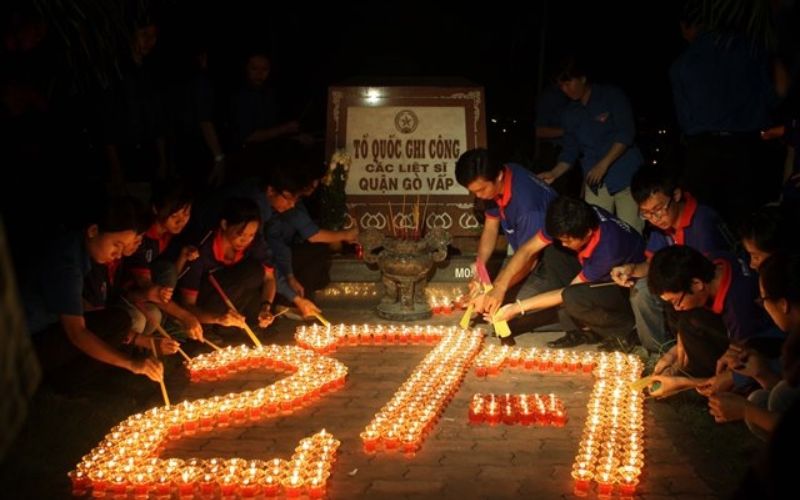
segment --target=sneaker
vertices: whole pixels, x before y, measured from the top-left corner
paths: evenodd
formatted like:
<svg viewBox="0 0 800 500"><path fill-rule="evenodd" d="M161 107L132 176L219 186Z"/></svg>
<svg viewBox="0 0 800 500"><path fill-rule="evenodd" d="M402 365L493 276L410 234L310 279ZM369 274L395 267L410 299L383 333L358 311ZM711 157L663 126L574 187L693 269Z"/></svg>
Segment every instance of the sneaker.
<svg viewBox="0 0 800 500"><path fill-rule="evenodd" d="M635 345L625 338L615 337L611 337L603 340L598 347L598 351L607 352L612 352L619 351L625 353L630 353L634 349Z"/></svg>
<svg viewBox="0 0 800 500"><path fill-rule="evenodd" d="M592 343L594 339L589 336L586 332L574 331L568 331L564 336L556 340L547 342L547 346L553 348L567 348L585 344Z"/></svg>
<svg viewBox="0 0 800 500"><path fill-rule="evenodd" d="M505 337L501 337L500 340L500 345L505 346L510 346L512 347L517 345L515 340L513 336L509 336Z"/></svg>

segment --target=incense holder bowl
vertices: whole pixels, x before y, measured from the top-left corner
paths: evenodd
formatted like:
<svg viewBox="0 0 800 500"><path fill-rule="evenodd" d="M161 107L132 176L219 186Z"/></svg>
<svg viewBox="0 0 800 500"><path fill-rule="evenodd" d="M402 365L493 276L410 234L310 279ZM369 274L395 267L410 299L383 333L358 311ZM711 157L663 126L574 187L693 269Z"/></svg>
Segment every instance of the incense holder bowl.
<svg viewBox="0 0 800 500"><path fill-rule="evenodd" d="M450 234L440 229L432 229L422 239L390 237L377 230L369 229L359 234L359 242L363 248L364 261L368 264L377 265L381 272L384 289L384 295L377 307L377 313L380 317L395 321L408 321L431 318L432 312L426 300L425 289L435 263L443 261L447 256L447 248L450 242Z"/></svg>

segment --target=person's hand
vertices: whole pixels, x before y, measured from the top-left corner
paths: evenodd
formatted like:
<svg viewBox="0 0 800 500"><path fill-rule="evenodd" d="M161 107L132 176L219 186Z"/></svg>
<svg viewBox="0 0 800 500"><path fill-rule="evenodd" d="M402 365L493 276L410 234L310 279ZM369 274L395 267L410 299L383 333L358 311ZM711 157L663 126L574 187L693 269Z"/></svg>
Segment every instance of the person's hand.
<svg viewBox="0 0 800 500"><path fill-rule="evenodd" d="M620 286L629 288L634 286L635 282L633 279L633 272L636 264L629 264L613 267L610 274L613 281Z"/></svg>
<svg viewBox="0 0 800 500"><path fill-rule="evenodd" d="M599 186L602 182L609 168L603 164L597 164L587 172L585 181L588 186L593 187Z"/></svg>
<svg viewBox="0 0 800 500"><path fill-rule="evenodd" d="M357 243L358 239L359 231L357 226L343 232L343 236L342 241L349 243Z"/></svg>
<svg viewBox="0 0 800 500"><path fill-rule="evenodd" d="M708 401L709 412L716 422L720 423L744 420L745 408L747 401L743 396L730 392L723 392L710 395Z"/></svg>
<svg viewBox="0 0 800 500"><path fill-rule="evenodd" d="M288 275L287 280L288 284L293 291L300 297L304 297L304 288L300 282L296 279L294 275Z"/></svg>
<svg viewBox="0 0 800 500"><path fill-rule="evenodd" d="M222 326L232 326L241 328L245 330L246 324L245 317L230 309L227 313L218 318L217 323Z"/></svg>
<svg viewBox="0 0 800 500"><path fill-rule="evenodd" d="M160 303L164 304L169 303L172 298L173 293L174 289L170 287L166 287L158 285L152 285L146 290L145 297L147 301L155 303Z"/></svg>
<svg viewBox="0 0 800 500"><path fill-rule="evenodd" d="M794 174L790 176L788 181L792 186L796 188L800 188L800 173L796 174Z"/></svg>
<svg viewBox="0 0 800 500"><path fill-rule="evenodd" d="M203 330L202 326L197 317L190 313L184 317L180 319L180 321L186 332L188 336L192 339L200 342L204 341Z"/></svg>
<svg viewBox="0 0 800 500"><path fill-rule="evenodd" d="M472 306L473 310L476 314L481 314L485 312L485 308L486 294L480 293L474 297L469 301Z"/></svg>
<svg viewBox="0 0 800 500"><path fill-rule="evenodd" d="M739 363L734 365L730 368L737 373L754 379L770 372L769 361L760 353L752 349L744 349L738 359Z"/></svg>
<svg viewBox="0 0 800 500"><path fill-rule="evenodd" d="M163 380L163 364L159 361L152 357L142 359L132 360L130 366L130 371L135 374L147 376L150 379L155 382L159 382Z"/></svg>
<svg viewBox="0 0 800 500"><path fill-rule="evenodd" d="M270 309L271 305L266 303L258 315L258 322L260 328L266 328L270 326L273 322L275 318L272 314Z"/></svg>
<svg viewBox="0 0 800 500"><path fill-rule="evenodd" d="M503 302L505 294L503 291L495 287L484 295L484 300L483 304L482 311L487 314L492 315L499 309Z"/></svg>
<svg viewBox="0 0 800 500"><path fill-rule="evenodd" d="M199 251L196 246L190 245L186 245L181 250L180 259L190 262L196 260L199 256Z"/></svg>
<svg viewBox="0 0 800 500"><path fill-rule="evenodd" d="M171 355L177 353L180 347L180 344L172 338L160 337L154 337L153 335L152 340L156 348L156 352L161 356L166 355Z"/></svg>
<svg viewBox="0 0 800 500"><path fill-rule="evenodd" d="M785 132L785 126L781 125L777 126L771 127L760 132L761 138L764 140L772 140L780 138L784 136Z"/></svg>
<svg viewBox="0 0 800 500"><path fill-rule="evenodd" d="M493 323L503 321L508 321L512 319L520 314L520 310L517 304L513 303L514 304L507 304L499 308L496 313L490 314L487 312L484 313L484 320L490 323Z"/></svg>
<svg viewBox="0 0 800 500"><path fill-rule="evenodd" d="M671 396L676 391L682 388L680 384L681 378L672 376L660 375L651 376L651 381L647 389L649 394L653 397L659 399L665 398Z"/></svg>
<svg viewBox="0 0 800 500"><path fill-rule="evenodd" d="M741 358L745 356L743 347L737 345L731 344L726 352L717 360L716 364L715 373L718 374L731 369L735 366L741 365Z"/></svg>
<svg viewBox="0 0 800 500"><path fill-rule="evenodd" d="M295 305L297 306L302 317L306 318L311 317L315 315L320 313L320 309L311 301L302 297L297 296L294 301Z"/></svg>
<svg viewBox="0 0 800 500"><path fill-rule="evenodd" d="M734 385L733 378L733 371L725 371L710 378L696 387L697 392L704 396L709 397L715 394L728 391L732 389Z"/></svg>
<svg viewBox="0 0 800 500"><path fill-rule="evenodd" d="M672 375L669 371L677 361L676 346L671 349L663 354L656 364L653 371L653 375Z"/></svg>
<svg viewBox="0 0 800 500"><path fill-rule="evenodd" d="M553 170L549 170L549 171L542 172L538 174L537 175L538 178L544 182L548 184L552 184L558 177L556 174Z"/></svg>
<svg viewBox="0 0 800 500"><path fill-rule="evenodd" d="M224 180L225 176L225 166L226 164L224 155L219 155L222 157L215 161L210 173L209 174L207 180L209 185L213 187L217 187L221 186Z"/></svg>

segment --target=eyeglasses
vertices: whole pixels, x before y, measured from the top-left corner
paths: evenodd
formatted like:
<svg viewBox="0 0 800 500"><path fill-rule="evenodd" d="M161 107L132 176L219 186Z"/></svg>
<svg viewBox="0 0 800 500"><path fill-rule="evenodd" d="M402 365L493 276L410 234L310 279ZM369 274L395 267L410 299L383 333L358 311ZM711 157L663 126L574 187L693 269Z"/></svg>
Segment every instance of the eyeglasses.
<svg viewBox="0 0 800 500"><path fill-rule="evenodd" d="M651 210L639 210L639 217L644 220L659 220L665 215L667 211L670 207L674 199L669 198L667 202L662 206L658 208Z"/></svg>
<svg viewBox="0 0 800 500"><path fill-rule="evenodd" d="M678 310L680 307L687 293L687 292L683 291L677 301L671 301L672 304L674 309Z"/></svg>
<svg viewBox="0 0 800 500"><path fill-rule="evenodd" d="M766 296L762 296L762 297L755 298L754 301L759 307L765 307L765 301L769 300L773 300L771 298Z"/></svg>

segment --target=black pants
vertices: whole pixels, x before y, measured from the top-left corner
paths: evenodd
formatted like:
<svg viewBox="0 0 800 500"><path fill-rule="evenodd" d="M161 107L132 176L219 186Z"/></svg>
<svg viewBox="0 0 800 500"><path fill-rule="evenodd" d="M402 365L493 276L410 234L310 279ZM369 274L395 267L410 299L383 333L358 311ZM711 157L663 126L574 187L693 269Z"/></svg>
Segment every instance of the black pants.
<svg viewBox="0 0 800 500"><path fill-rule="evenodd" d="M524 299L549 291L565 287L569 284L580 271L581 266L574 253L555 245L550 245L542 251L540 261L528 277L509 289L506 295L506 302L514 302L517 298ZM550 308L544 310L527 313L523 316L515 318L508 323L513 335L531 331L542 326L559 322L557 308Z"/></svg>
<svg viewBox="0 0 800 500"><path fill-rule="evenodd" d="M80 364L95 365L99 362L87 356L69 340L60 322L33 336L33 343L45 377L53 376L55 372L80 362ZM87 328L89 330L114 348L119 348L131 329L131 319L126 310L118 307L112 307L85 313L84 316Z"/></svg>
<svg viewBox="0 0 800 500"><path fill-rule="evenodd" d="M623 338L629 334L635 326L635 318L630 304L628 288L616 286L606 286L592 288L590 283L569 285L562 293L563 305L559 310L558 314L561 325L567 331L575 331L586 327L605 339L614 338Z"/></svg>
<svg viewBox="0 0 800 500"><path fill-rule="evenodd" d="M264 282L264 268L259 262L250 258L246 258L234 265L222 268L214 272L213 275L237 310L250 321L256 320L260 309L261 290ZM223 299L207 278L201 284L197 300L198 307L213 314L223 314L227 312L228 308Z"/></svg>
<svg viewBox="0 0 800 500"><path fill-rule="evenodd" d="M677 322L678 339L682 344L687 356L688 364L684 370L689 376L701 378L713 376L715 373L717 360L725 353L729 345L727 330L720 316L705 308L698 308L688 311L681 311L674 317Z"/></svg>

